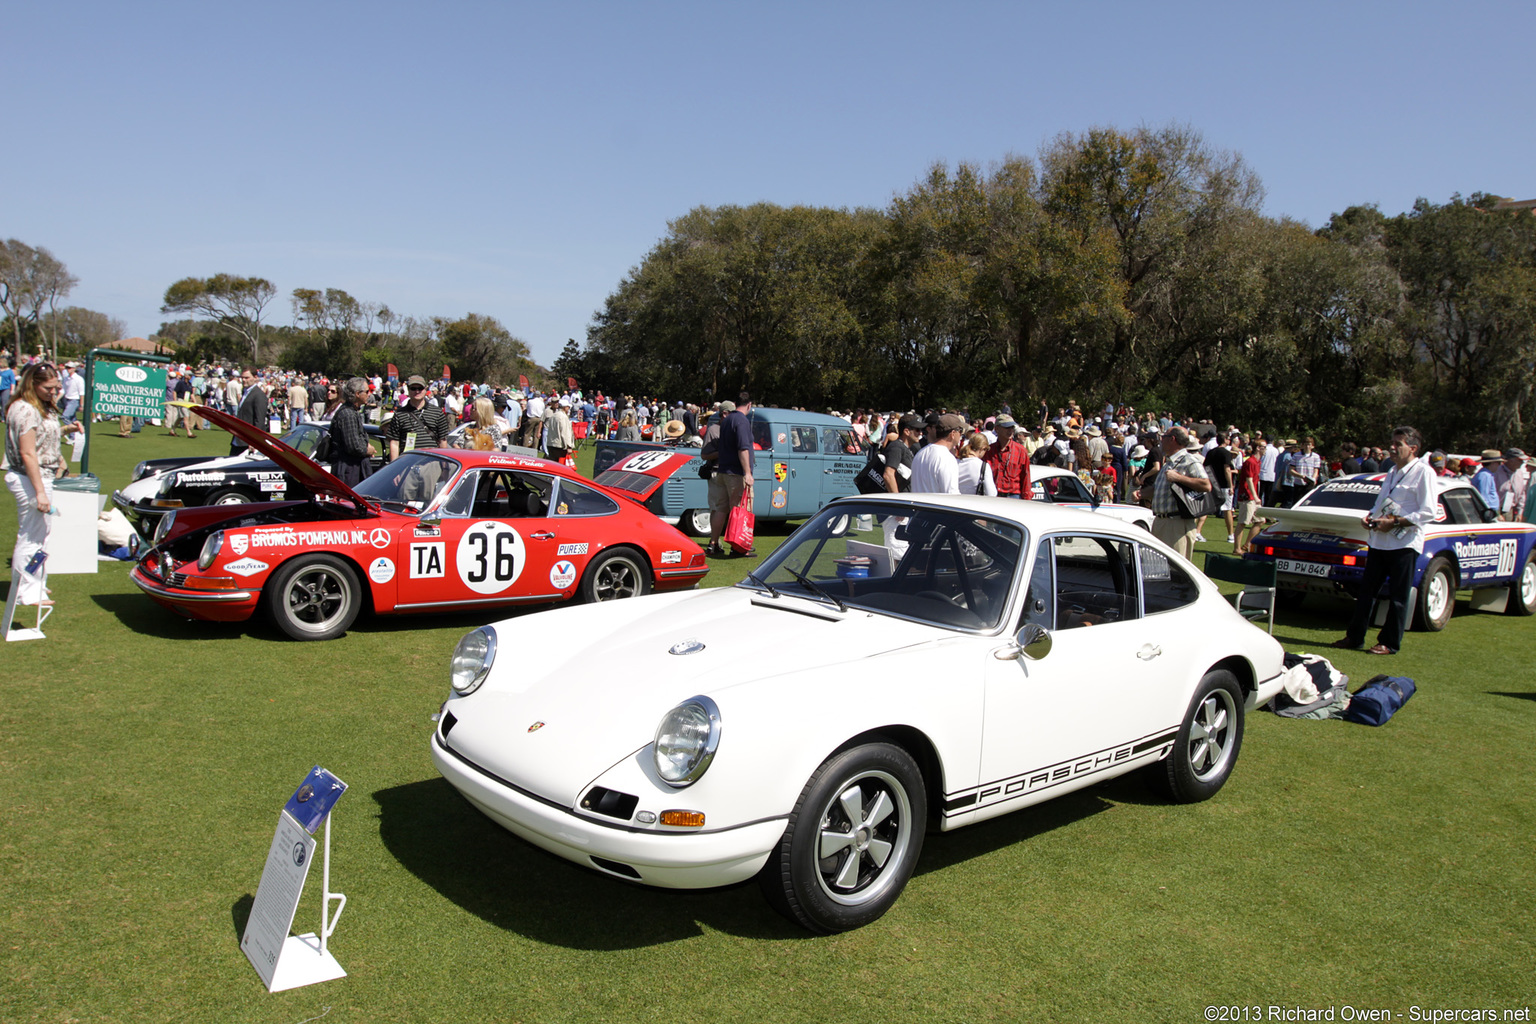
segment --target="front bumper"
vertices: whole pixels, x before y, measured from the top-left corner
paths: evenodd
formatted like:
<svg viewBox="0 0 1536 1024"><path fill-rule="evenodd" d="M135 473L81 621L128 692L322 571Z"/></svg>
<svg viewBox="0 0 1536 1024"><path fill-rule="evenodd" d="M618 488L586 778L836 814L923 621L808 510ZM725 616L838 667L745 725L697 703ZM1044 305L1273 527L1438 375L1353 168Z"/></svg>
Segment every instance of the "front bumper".
<svg viewBox="0 0 1536 1024"><path fill-rule="evenodd" d="M598 858L633 870L641 882L658 887L692 889L734 884L755 876L783 835L787 820L776 818L716 831L658 833L596 822L512 788L445 746L435 731L430 742L432 760L446 780L483 813L522 839L573 862L614 876L635 879L593 859Z"/></svg>
<svg viewBox="0 0 1536 1024"><path fill-rule="evenodd" d="M159 605L187 618L208 621L230 622L243 621L251 617L260 599L260 590L251 588L213 591L195 590L170 585L160 578L146 573L141 565L136 565L130 574L131 581Z"/></svg>

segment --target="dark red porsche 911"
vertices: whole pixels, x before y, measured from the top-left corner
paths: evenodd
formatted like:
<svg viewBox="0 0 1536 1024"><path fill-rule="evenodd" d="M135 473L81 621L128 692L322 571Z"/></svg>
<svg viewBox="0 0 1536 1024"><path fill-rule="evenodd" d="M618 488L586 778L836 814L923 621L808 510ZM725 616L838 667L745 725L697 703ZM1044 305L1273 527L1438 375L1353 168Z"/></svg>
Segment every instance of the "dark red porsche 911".
<svg viewBox="0 0 1536 1024"><path fill-rule="evenodd" d="M312 499L242 505L179 509L166 515L132 573L133 582L161 606L191 619L240 622L263 610L283 632L296 639L329 639L343 634L363 609L378 614L461 610L577 600L604 601L693 586L709 571L701 548L627 495L598 485L555 462L490 452L436 449L410 451L352 488L264 431L210 408L194 410L256 448L303 484Z"/></svg>

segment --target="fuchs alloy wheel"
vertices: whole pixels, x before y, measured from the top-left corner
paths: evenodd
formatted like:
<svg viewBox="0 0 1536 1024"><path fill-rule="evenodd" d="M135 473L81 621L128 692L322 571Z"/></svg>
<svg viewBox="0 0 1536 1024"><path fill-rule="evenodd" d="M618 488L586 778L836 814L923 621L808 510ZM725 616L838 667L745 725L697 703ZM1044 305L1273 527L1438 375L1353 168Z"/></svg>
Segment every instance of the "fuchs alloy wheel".
<svg viewBox="0 0 1536 1024"><path fill-rule="evenodd" d="M650 591L651 583L649 570L643 558L631 549L621 548L604 552L589 565L581 584L581 598L588 602L601 602L645 595Z"/></svg>
<svg viewBox="0 0 1536 1024"><path fill-rule="evenodd" d="M348 564L335 557L317 554L295 557L274 574L267 588L270 613L276 626L291 638L302 640L327 640L343 635L356 618L362 604L362 593L357 576Z"/></svg>
<svg viewBox="0 0 1536 1024"><path fill-rule="evenodd" d="M1244 697L1235 676L1227 670L1214 670L1205 675L1198 686L1178 731L1173 749L1165 760L1148 767L1149 779L1160 792L1177 802L1190 803L1208 799L1217 793L1230 775L1239 754L1244 730Z"/></svg>
<svg viewBox="0 0 1536 1024"><path fill-rule="evenodd" d="M1417 629L1431 632L1443 630L1450 620L1454 611L1456 586L1452 569L1446 559L1436 556L1427 566L1420 580L1414 625Z"/></svg>
<svg viewBox="0 0 1536 1024"><path fill-rule="evenodd" d="M679 520L679 527L684 533L694 537L707 537L711 531L710 514L707 508L686 510Z"/></svg>
<svg viewBox="0 0 1536 1024"><path fill-rule="evenodd" d="M805 785L784 834L758 877L766 897L781 913L814 932L833 933L860 927L879 918L894 904L912 874L922 847L927 811L926 794L920 769L907 751L888 743L871 743L839 753L822 764Z"/></svg>
<svg viewBox="0 0 1536 1024"><path fill-rule="evenodd" d="M1536 550L1527 557L1520 573L1511 588L1509 600L1506 606L1507 613L1514 615L1528 616L1536 613Z"/></svg>

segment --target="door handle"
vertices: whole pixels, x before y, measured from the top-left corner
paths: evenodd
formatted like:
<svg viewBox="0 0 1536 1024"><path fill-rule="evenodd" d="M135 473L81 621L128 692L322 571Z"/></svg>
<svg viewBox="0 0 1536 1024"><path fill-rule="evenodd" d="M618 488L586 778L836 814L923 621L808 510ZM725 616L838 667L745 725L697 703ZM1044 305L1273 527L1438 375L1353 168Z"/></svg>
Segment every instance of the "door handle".
<svg viewBox="0 0 1536 1024"><path fill-rule="evenodd" d="M553 539L555 535L552 531L536 531L529 535L531 539L544 540Z"/></svg>
<svg viewBox="0 0 1536 1024"><path fill-rule="evenodd" d="M1162 648L1159 646L1147 644L1138 651L1136 656L1143 661L1149 661L1162 653Z"/></svg>

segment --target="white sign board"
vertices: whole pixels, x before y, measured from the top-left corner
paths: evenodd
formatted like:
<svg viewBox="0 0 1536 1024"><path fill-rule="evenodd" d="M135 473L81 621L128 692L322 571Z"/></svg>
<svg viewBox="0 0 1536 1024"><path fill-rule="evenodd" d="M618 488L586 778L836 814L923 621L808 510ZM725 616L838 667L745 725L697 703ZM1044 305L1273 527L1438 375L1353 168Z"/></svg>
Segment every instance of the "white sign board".
<svg viewBox="0 0 1536 1024"><path fill-rule="evenodd" d="M285 810L280 815L258 889L241 944L246 955L270 990L309 870L316 842Z"/></svg>

